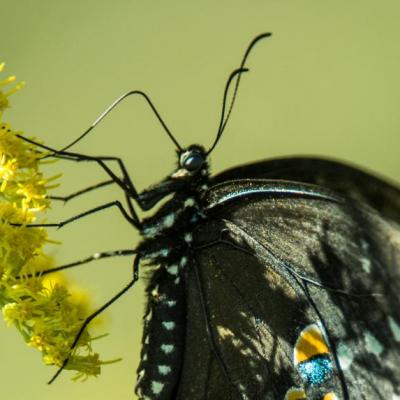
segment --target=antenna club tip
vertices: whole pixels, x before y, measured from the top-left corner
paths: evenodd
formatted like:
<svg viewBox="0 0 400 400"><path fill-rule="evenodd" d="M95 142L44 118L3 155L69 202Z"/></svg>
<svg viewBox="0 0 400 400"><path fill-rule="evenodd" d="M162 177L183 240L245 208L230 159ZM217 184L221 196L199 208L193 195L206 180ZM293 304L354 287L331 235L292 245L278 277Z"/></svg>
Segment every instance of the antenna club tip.
<svg viewBox="0 0 400 400"><path fill-rule="evenodd" d="M253 44L263 39L270 38L268 37L272 36L272 32L266 32L262 33L256 36L253 40Z"/></svg>

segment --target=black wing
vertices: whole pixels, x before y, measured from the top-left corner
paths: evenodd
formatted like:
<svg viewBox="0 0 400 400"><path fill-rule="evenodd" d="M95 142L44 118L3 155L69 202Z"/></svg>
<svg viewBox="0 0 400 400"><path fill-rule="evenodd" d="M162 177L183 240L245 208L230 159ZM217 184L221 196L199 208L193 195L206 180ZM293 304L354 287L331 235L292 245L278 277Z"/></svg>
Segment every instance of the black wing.
<svg viewBox="0 0 400 400"><path fill-rule="evenodd" d="M217 184L226 181L248 178L253 179L280 179L314 184L334 190L358 202L364 202L375 208L383 215L400 223L400 189L371 174L341 162L324 159L301 157L293 157L291 158L271 159L229 169L213 177L213 183Z"/></svg>
<svg viewBox="0 0 400 400"><path fill-rule="evenodd" d="M208 198L208 222L200 226L195 235L195 266L187 270L187 332L184 363L178 399L331 399L381 399L388 399L400 394L400 307L398 295L400 288L400 230L398 225L384 219L372 208L343 199L328 190L289 182L253 181L225 182L211 189Z"/></svg>

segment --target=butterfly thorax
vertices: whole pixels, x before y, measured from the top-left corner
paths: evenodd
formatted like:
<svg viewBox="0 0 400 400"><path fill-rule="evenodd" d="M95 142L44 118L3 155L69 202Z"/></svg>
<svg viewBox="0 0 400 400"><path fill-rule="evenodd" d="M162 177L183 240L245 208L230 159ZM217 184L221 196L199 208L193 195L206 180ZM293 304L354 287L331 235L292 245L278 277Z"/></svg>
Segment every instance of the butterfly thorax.
<svg viewBox="0 0 400 400"><path fill-rule="evenodd" d="M137 249L142 259L153 265L171 262L189 247L192 240L192 232L194 227L204 216L202 204L202 197L208 187L209 179L209 168L205 158L204 148L194 145L178 155L179 159L177 167L174 172L158 184L144 191L141 195L150 205L171 195L170 199L151 216L143 220L140 232L143 238ZM194 160L198 170L191 171L182 167L187 163L193 161L193 154L202 158L200 166L198 160Z"/></svg>

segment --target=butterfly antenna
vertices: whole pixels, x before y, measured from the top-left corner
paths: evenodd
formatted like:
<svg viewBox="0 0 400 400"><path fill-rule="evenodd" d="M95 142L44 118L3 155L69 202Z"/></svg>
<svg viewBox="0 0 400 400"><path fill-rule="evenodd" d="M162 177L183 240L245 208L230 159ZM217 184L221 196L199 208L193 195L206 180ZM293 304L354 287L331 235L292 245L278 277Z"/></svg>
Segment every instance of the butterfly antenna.
<svg viewBox="0 0 400 400"><path fill-rule="evenodd" d="M69 144L60 150L62 152L67 150L80 141L90 133L110 112L120 103L129 96L136 95L142 96L147 102L150 107L161 124L167 134L172 141L179 150L182 151L182 148L169 129L159 113L151 100L147 94L139 90L135 90L126 93L121 96L114 101L106 110L101 113L98 117L87 130L82 133L79 137Z"/></svg>
<svg viewBox="0 0 400 400"><path fill-rule="evenodd" d="M207 154L210 154L217 144L222 134L223 130L221 128L223 125L225 111L226 103L230 85L234 78L238 75L240 76L240 75L245 72L249 72L247 68L238 68L231 73L227 81L224 92L222 110L221 114L221 118L219 127L216 139L211 147L207 152Z"/></svg>
<svg viewBox="0 0 400 400"><path fill-rule="evenodd" d="M215 148L220 139L228 121L235 103L241 78L241 73L237 72L240 70L243 72L248 71L244 67L248 57L253 48L257 43L265 38L269 37L273 34L268 32L259 35L254 38L248 47L243 57L240 67L233 72L228 79L224 94L223 103L220 122L218 129L216 138L213 144L206 154L209 154ZM229 107L225 117L225 112L228 92L231 82L236 75L238 75Z"/></svg>

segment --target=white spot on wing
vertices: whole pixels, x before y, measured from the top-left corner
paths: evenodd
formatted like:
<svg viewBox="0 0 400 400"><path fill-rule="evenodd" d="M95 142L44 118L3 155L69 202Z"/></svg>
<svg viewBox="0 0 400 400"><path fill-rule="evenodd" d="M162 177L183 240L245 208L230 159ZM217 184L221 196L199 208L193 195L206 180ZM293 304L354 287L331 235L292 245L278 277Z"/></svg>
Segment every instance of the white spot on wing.
<svg viewBox="0 0 400 400"><path fill-rule="evenodd" d="M366 344L366 350L371 353L376 354L374 355L378 356L383 352L384 348L383 346L378 340L371 332L367 331L364 335Z"/></svg>
<svg viewBox="0 0 400 400"><path fill-rule="evenodd" d="M362 259L361 257L361 264L363 269L366 273L370 273L371 269L371 261L367 258L363 257Z"/></svg>
<svg viewBox="0 0 400 400"><path fill-rule="evenodd" d="M176 301L174 300L166 300L166 303L168 307L174 307L176 305Z"/></svg>
<svg viewBox="0 0 400 400"><path fill-rule="evenodd" d="M354 355L350 348L346 345L343 343L339 343L338 347L337 348L337 353L340 366L342 370L346 370L349 369L354 359Z"/></svg>
<svg viewBox="0 0 400 400"><path fill-rule="evenodd" d="M397 342L400 342L400 327L398 323L390 316L389 315L388 320L389 326L394 338Z"/></svg>

